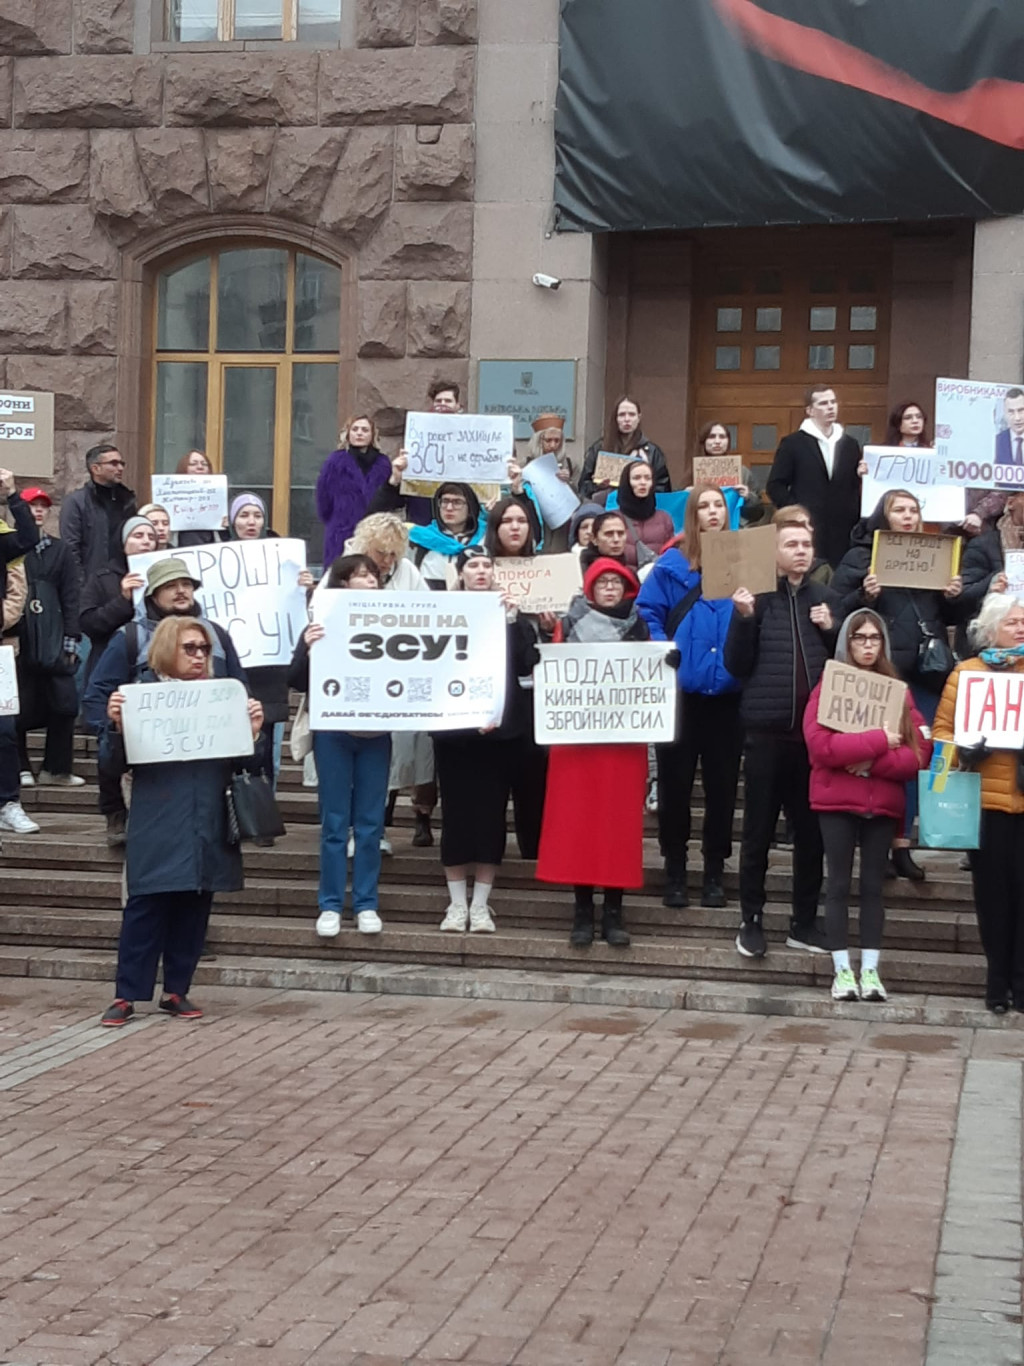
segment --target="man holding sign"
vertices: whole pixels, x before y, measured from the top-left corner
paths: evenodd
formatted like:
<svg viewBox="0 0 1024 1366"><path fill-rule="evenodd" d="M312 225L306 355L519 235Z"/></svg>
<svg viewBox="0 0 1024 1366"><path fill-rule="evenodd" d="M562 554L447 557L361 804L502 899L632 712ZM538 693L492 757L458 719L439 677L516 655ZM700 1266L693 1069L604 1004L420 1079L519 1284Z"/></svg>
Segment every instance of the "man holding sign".
<svg viewBox="0 0 1024 1366"><path fill-rule="evenodd" d="M792 917L787 946L815 953L826 953L826 940L816 920L823 870L823 848L817 818L809 807L808 790L810 767L802 730L803 713L833 645L838 600L830 589L808 578L814 554L813 534L805 524L778 527L776 563L779 577L776 589L756 596L741 587L733 594L734 613L725 644L725 666L735 678L745 681L740 713L746 729L744 749L745 801L740 870L742 923L735 944L741 956L760 958L766 953L763 920L768 853L780 812L784 811L792 823L794 840Z"/></svg>

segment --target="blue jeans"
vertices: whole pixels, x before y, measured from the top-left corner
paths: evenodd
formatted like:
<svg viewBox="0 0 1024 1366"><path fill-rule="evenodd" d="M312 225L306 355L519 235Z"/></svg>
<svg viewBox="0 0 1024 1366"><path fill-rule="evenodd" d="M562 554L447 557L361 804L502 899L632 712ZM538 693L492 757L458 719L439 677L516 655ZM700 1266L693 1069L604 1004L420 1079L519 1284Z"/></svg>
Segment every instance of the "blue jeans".
<svg viewBox="0 0 1024 1366"><path fill-rule="evenodd" d="M910 693L915 705L929 728L933 727L939 699L939 695L924 688L917 684L910 684ZM906 797L904 835L907 839L912 838L913 825L918 812L918 786L917 775L906 785Z"/></svg>
<svg viewBox="0 0 1024 1366"><path fill-rule="evenodd" d="M312 736L319 780L319 799L321 827L319 909L342 913L345 897L347 865L346 847L350 828L353 832L355 849L352 872L352 913L377 909L379 879L381 864L380 840L383 835L391 752L391 735L367 737L332 731L315 731Z"/></svg>

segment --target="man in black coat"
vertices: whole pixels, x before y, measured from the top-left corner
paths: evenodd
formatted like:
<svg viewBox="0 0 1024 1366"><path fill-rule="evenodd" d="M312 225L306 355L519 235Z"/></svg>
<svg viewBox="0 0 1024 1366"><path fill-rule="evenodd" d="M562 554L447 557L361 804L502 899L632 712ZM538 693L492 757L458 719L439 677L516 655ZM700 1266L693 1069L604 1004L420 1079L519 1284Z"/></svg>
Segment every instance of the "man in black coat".
<svg viewBox="0 0 1024 1366"><path fill-rule="evenodd" d="M808 509L814 526L817 551L835 569L848 548L850 533L860 516L861 477L864 472L860 443L846 435L837 420L838 403L834 390L827 384L811 386L806 395L805 418L799 430L784 437L778 446L767 483L767 496L777 508L799 503Z"/></svg>
<svg viewBox="0 0 1024 1366"><path fill-rule="evenodd" d="M85 485L64 497L60 514L60 535L71 554L77 567L80 584L104 567L121 549L120 529L124 521L136 512L135 494L121 482L126 463L117 448L109 443L102 443L89 449L85 456L89 478Z"/></svg>
<svg viewBox="0 0 1024 1366"><path fill-rule="evenodd" d="M724 646L724 663L729 672L744 682L740 714L745 728L744 751L745 802L740 865L740 900L743 920L735 944L742 956L761 958L766 953L763 920L768 853L780 811L784 810L793 827L792 918L786 946L820 954L828 951L825 937L816 920L823 870L823 848L817 816L809 807L810 766L802 730L803 712L833 647L838 601L830 589L807 578L814 554L812 533L805 525L784 525L778 529L777 552L777 590L755 596L742 587L733 596L734 611Z"/></svg>

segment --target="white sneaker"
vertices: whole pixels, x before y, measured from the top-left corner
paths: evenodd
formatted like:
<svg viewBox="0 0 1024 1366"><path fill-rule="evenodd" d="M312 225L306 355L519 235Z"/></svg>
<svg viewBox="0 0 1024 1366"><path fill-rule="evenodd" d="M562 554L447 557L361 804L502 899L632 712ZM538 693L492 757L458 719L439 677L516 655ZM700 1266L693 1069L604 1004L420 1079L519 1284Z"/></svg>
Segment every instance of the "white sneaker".
<svg viewBox="0 0 1024 1366"><path fill-rule="evenodd" d="M381 853L384 855L389 856L393 855L393 848L391 843L387 836L383 835L380 840L379 848Z"/></svg>
<svg viewBox="0 0 1024 1366"><path fill-rule="evenodd" d="M346 852L348 858L350 859L354 858L355 850L354 834L350 833L347 841Z"/></svg>
<svg viewBox="0 0 1024 1366"><path fill-rule="evenodd" d="M469 916L469 932L481 932L494 933L496 928L489 906L485 905L481 907L475 905L470 907Z"/></svg>
<svg viewBox="0 0 1024 1366"><path fill-rule="evenodd" d="M464 932L467 927L469 916L469 911L466 904L451 902L439 927L442 932Z"/></svg>
<svg viewBox="0 0 1024 1366"><path fill-rule="evenodd" d="M21 834L39 833L40 826L29 818L18 801L9 801L0 808L0 829L6 830Z"/></svg>
<svg viewBox="0 0 1024 1366"><path fill-rule="evenodd" d="M335 911L325 910L320 912L315 926L317 935L324 938L337 936L340 932L341 924L341 915Z"/></svg>
<svg viewBox="0 0 1024 1366"><path fill-rule="evenodd" d="M646 811L650 813L656 813L658 810L658 784L655 779L650 785L645 804Z"/></svg>
<svg viewBox="0 0 1024 1366"><path fill-rule="evenodd" d="M74 787L85 785L85 779L72 773L64 774L52 774L44 769L39 772L38 781L40 785Z"/></svg>
<svg viewBox="0 0 1024 1366"><path fill-rule="evenodd" d="M357 929L364 934L376 934L382 932L383 924L376 910L363 910L356 914Z"/></svg>
<svg viewBox="0 0 1024 1366"><path fill-rule="evenodd" d="M31 770L27 770L20 773L20 785L23 787L32 787L36 785L36 780Z"/></svg>

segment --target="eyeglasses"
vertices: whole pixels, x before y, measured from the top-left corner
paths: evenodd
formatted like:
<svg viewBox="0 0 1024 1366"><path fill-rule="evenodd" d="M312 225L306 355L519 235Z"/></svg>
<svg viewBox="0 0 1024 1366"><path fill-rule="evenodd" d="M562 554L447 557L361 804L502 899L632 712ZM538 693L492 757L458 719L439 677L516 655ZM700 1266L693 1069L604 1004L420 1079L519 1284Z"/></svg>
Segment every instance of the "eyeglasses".
<svg viewBox="0 0 1024 1366"><path fill-rule="evenodd" d="M210 656L212 652L212 646L208 643L193 642L184 642L182 648L187 656L191 658L201 657L205 658Z"/></svg>
<svg viewBox="0 0 1024 1366"><path fill-rule="evenodd" d="M112 460L106 460L98 462L99 466L105 468L124 468L126 463L123 459L116 459Z"/></svg>
<svg viewBox="0 0 1024 1366"><path fill-rule="evenodd" d="M850 640L862 645L878 645L882 643L883 637L879 634L856 632L850 636Z"/></svg>
<svg viewBox="0 0 1024 1366"><path fill-rule="evenodd" d="M444 497L440 499L440 505L442 508L455 509L466 507L467 503L465 499L460 497Z"/></svg>

